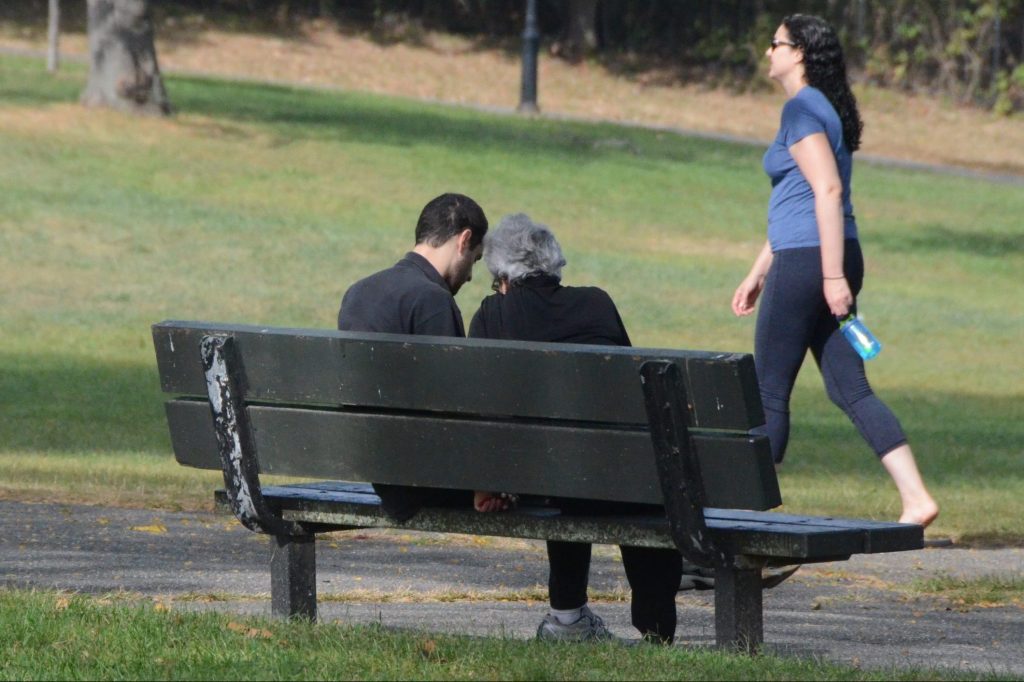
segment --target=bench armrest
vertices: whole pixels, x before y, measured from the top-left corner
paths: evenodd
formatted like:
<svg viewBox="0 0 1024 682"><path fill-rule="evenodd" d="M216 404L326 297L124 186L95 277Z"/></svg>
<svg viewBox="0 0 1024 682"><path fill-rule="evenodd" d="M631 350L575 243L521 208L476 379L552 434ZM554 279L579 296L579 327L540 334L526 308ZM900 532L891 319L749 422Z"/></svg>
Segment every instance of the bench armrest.
<svg viewBox="0 0 1024 682"><path fill-rule="evenodd" d="M641 378L657 469L664 500L665 512L670 524L673 540L684 557L701 566L724 565L728 560L711 539L704 517L704 509L706 500L699 460L691 445L688 427L686 390L678 367L673 363L665 361L647 361L640 367Z"/></svg>
<svg viewBox="0 0 1024 682"><path fill-rule="evenodd" d="M226 489L232 511L242 524L251 530L279 536L302 536L307 534L300 524L284 520L268 506L263 497L260 483L258 462L244 402L245 380L244 371L232 337L228 335L208 335L203 337L200 347L203 368L207 385L210 405Z"/></svg>

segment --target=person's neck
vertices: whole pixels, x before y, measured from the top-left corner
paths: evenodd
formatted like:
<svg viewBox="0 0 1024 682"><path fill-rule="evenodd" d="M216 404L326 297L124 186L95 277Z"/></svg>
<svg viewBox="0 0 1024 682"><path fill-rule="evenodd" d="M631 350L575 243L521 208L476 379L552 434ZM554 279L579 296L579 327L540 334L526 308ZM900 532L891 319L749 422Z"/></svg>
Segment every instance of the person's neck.
<svg viewBox="0 0 1024 682"><path fill-rule="evenodd" d="M803 75L795 73L780 82L788 98L792 98L804 88L808 85Z"/></svg>
<svg viewBox="0 0 1024 682"><path fill-rule="evenodd" d="M413 251L424 258L431 264L441 277L447 281L448 272L451 261L449 242L441 247L433 247L423 243L414 245Z"/></svg>

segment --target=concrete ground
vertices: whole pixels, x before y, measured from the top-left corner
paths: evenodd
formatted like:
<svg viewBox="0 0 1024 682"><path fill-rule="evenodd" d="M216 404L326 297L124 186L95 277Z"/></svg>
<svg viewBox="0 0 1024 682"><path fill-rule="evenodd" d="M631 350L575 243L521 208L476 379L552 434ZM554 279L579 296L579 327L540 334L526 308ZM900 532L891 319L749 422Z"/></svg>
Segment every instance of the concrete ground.
<svg viewBox="0 0 1024 682"><path fill-rule="evenodd" d="M1021 576L1024 572L1024 549L977 550L945 548L883 555L860 556L846 562L807 566L779 587L765 593L765 638L768 650L785 655L811 656L868 668L937 667L1024 678L1024 604L967 607L937 596L923 596L910 590L915 581L935 577ZM266 537L246 531L232 517L201 513L176 513L84 506L0 502L0 586L72 590L86 593L129 592L174 603L179 607L269 615L269 544ZM318 540L318 586L321 620L349 623L379 622L392 627L465 634L531 638L547 607L543 600L501 601L502 593L541 596L547 578L543 543L374 531L327 535ZM714 639L712 592L686 592L677 597L680 619L677 641L680 646L712 646ZM627 588L615 549L596 548L590 587L601 595ZM591 605L619 636L634 637L626 601L594 600ZM457 590L475 598L451 601L439 599ZM394 601L381 603L375 595L390 595Z"/></svg>

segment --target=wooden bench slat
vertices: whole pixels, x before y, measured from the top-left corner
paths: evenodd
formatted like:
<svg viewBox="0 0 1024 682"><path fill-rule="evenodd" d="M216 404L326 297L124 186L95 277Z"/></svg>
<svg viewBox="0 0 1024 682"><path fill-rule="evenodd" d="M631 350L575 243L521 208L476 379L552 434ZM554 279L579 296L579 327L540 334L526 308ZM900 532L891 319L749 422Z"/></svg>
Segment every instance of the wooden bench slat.
<svg viewBox="0 0 1024 682"><path fill-rule="evenodd" d="M829 557L836 553L869 553L920 549L923 545L923 530L918 526L911 524L863 521L830 517L803 516L779 513L707 508L704 515L710 528L715 530L716 538L725 533L745 534L752 529L760 532L771 529L775 545L770 551L791 555L795 552L802 557ZM270 487L267 494L279 502L287 500L307 500L311 502L358 504L374 506L380 503L369 484L326 482ZM781 549L777 546L783 536L810 538L806 546L795 545L798 549ZM838 545L824 543L831 541L836 533L844 534L851 531L860 535L860 544L854 549L846 538ZM729 542L734 546L749 544L737 537ZM549 516L558 514L556 509L544 508L543 513ZM658 528L666 530L668 525L659 523ZM671 546L671 540L666 540L666 546Z"/></svg>
<svg viewBox="0 0 1024 682"><path fill-rule="evenodd" d="M163 391L184 396L206 396L206 385L197 359L202 336L214 333L232 333L242 356L250 401L367 406L385 408L647 425L637 372L644 359L664 358L681 366L692 403L691 427L748 431L765 421L750 354L719 353L427 337L314 330L267 329L262 327L166 321L152 327Z"/></svg>
<svg viewBox="0 0 1024 682"><path fill-rule="evenodd" d="M922 526L914 524L828 517L801 516L775 512L771 512L771 516L777 523L794 525L794 527L825 526L840 528L856 529L863 534L865 543L862 553L876 553L922 549L924 530ZM705 509L705 515L710 518L742 520L759 518L763 516L762 512L733 509Z"/></svg>
<svg viewBox="0 0 1024 682"><path fill-rule="evenodd" d="M526 494L661 504L663 499L654 463L651 439L646 431L561 426L500 420L491 421L266 407L248 408L262 473L316 478L483 490L506 490ZM707 500L712 506L770 509L782 501L765 439L708 432L695 434L693 440L705 477ZM221 465L207 403L177 399L165 405L175 454L180 463L198 468L221 469Z"/></svg>
<svg viewBox="0 0 1024 682"><path fill-rule="evenodd" d="M745 521L770 522L778 527L790 527L794 533L804 529L845 530L852 529L862 533L864 540L863 553L873 553L921 549L923 545L923 530L919 525L824 516L805 516L774 512L764 512L729 509L705 508L704 513L708 522ZM334 500L372 505L380 502L370 484L339 481L321 481L272 487L272 495L278 499L297 499L306 498L328 502ZM548 515L558 515L558 509L546 509Z"/></svg>
<svg viewBox="0 0 1024 682"><path fill-rule="evenodd" d="M427 509L405 523L396 523L381 513L378 498L366 490L323 490L318 487L268 486L264 488L264 497L281 508L284 519L332 526L394 528L431 532L449 532L535 539L547 539L674 548L667 520L655 517L562 515L549 508L530 508L508 513L483 514L467 509ZM707 523L716 541L732 553L808 562L829 560L863 551L863 535L856 530L825 525L798 527L788 523L776 523L771 520L773 513L762 513L762 519L743 520L708 518Z"/></svg>

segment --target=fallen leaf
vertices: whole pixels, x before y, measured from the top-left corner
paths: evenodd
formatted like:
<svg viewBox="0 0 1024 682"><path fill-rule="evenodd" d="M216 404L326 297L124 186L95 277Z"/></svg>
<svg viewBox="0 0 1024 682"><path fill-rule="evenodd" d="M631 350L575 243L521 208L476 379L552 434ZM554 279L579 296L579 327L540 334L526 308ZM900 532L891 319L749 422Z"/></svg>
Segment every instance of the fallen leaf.
<svg viewBox="0 0 1024 682"><path fill-rule="evenodd" d="M257 638L268 639L273 637L273 633L266 629L253 628L241 623L232 621L226 625L227 629L244 634L247 638Z"/></svg>
<svg viewBox="0 0 1024 682"><path fill-rule="evenodd" d="M157 523L149 525L141 526L132 526L130 530L155 534L162 534L167 532L167 529L164 525Z"/></svg>
<svg viewBox="0 0 1024 682"><path fill-rule="evenodd" d="M445 662L440 656L437 650L437 645L435 641L431 639L420 641L420 654L427 659L436 662Z"/></svg>
<svg viewBox="0 0 1024 682"><path fill-rule="evenodd" d="M70 599L64 597L60 597L55 601L54 608L55 610L60 611L66 610L70 605Z"/></svg>

